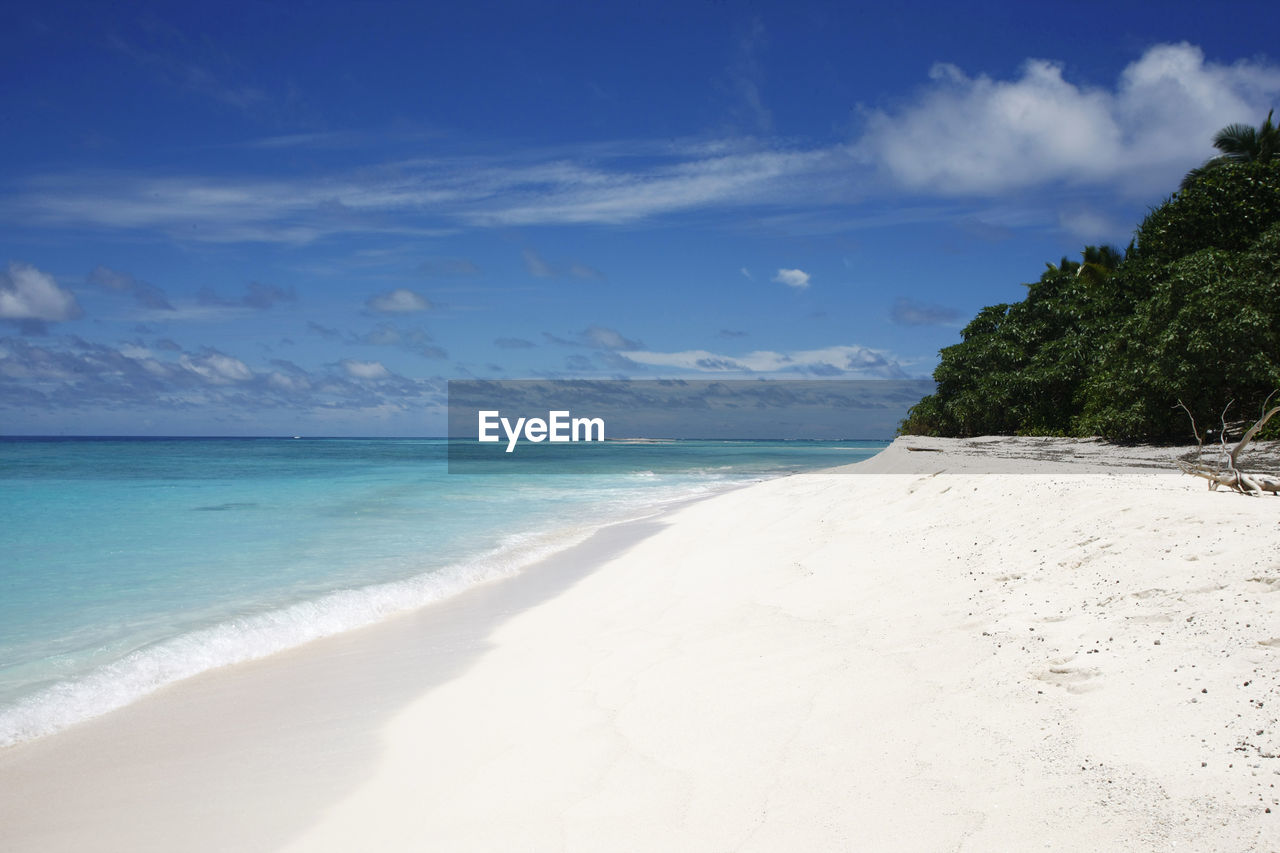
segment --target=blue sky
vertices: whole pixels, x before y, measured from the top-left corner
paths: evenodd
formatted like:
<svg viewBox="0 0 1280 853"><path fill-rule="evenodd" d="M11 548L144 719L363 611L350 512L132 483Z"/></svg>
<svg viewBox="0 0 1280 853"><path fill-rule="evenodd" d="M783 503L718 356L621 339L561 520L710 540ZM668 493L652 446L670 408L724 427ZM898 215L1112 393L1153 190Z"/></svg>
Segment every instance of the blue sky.
<svg viewBox="0 0 1280 853"><path fill-rule="evenodd" d="M9 4L0 49L4 127L0 179L0 432L8 434L296 434L423 435L443 432L443 381L455 378L885 378L926 376L980 306L1019 299L1046 264L1092 243L1126 244L1145 211L1165 198L1185 171L1210 156L1213 132L1236 120L1257 125L1280 100L1279 12L1267 3L1232 3L1230 16L1200 4L1098 3L721 3L497 3Z"/></svg>

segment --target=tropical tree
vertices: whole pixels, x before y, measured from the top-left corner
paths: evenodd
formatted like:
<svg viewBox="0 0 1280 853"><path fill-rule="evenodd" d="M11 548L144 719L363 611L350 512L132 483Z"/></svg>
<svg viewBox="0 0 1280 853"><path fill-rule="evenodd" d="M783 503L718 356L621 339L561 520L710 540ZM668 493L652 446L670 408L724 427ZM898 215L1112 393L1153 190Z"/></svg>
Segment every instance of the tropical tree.
<svg viewBox="0 0 1280 853"><path fill-rule="evenodd" d="M1213 141L1214 147L1222 153L1187 173L1180 186L1184 190L1207 173L1224 166L1243 163L1258 162L1262 163L1271 162L1280 152L1280 128L1273 124L1273 109L1259 128L1241 123L1231 124L1219 131Z"/></svg>
<svg viewBox="0 0 1280 853"><path fill-rule="evenodd" d="M1078 259L1049 263L1021 302L985 307L963 331L961 342L943 349L934 375L937 391L913 407L899 429L904 433L963 436L985 434L1077 434L1129 440L1186 440L1188 415L1200 424L1218 424L1229 401L1242 413L1258 411L1280 383L1280 155L1212 170L1147 214L1126 251L1104 246L1085 248ZM1266 426L1280 436L1280 416Z"/></svg>
<svg viewBox="0 0 1280 853"><path fill-rule="evenodd" d="M1092 283L1097 284L1109 278L1116 271L1123 259L1123 255L1114 247L1108 245L1098 246L1085 246L1082 255L1083 261L1076 270L1076 276Z"/></svg>

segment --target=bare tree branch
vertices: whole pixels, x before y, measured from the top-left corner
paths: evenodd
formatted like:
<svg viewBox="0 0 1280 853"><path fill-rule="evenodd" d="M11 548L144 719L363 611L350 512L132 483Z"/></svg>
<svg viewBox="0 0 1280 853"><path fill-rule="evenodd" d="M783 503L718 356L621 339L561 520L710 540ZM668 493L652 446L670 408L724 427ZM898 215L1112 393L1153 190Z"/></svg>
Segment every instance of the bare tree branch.
<svg viewBox="0 0 1280 853"><path fill-rule="evenodd" d="M1197 439L1197 452L1195 462L1178 460L1176 464L1182 472L1207 479L1210 490L1215 490L1220 486L1225 486L1238 492L1255 496L1267 492L1280 494L1280 477L1270 475L1248 473L1238 469L1239 458L1248 445L1273 416L1280 412L1280 405L1267 410L1267 406L1276 392L1272 392L1265 400L1261 417L1250 426L1236 445L1228 451L1226 440L1227 424L1225 417L1234 401L1229 402L1220 415L1220 440L1225 462L1225 469L1221 466L1214 468L1200 460L1203 443L1189 408L1179 400L1178 404L1187 414L1191 422L1193 433Z"/></svg>

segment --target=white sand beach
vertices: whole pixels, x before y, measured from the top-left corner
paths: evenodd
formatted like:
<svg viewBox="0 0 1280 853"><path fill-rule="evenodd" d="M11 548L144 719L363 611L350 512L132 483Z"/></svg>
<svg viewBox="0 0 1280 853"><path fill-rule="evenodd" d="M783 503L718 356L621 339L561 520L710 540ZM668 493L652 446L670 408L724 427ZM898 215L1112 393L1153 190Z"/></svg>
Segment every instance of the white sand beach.
<svg viewBox="0 0 1280 853"><path fill-rule="evenodd" d="M1215 492L1172 469L1173 451L1036 439L952 441L907 438L860 466L769 481L614 529L521 575L374 627L180 683L120 711L0 753L0 850L609 851L1280 850L1280 499Z"/></svg>

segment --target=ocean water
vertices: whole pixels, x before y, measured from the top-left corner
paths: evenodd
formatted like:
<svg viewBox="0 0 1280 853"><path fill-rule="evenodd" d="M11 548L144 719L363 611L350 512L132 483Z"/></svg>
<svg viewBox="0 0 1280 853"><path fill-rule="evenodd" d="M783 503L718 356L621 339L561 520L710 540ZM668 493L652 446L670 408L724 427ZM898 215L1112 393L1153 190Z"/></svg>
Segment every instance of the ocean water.
<svg viewBox="0 0 1280 853"><path fill-rule="evenodd" d="M549 476L536 464L511 474L449 474L444 439L0 439L0 746L44 735L128 703L167 684L222 665L252 659L439 600L475 584L506 576L584 539L602 525L652 514L666 505L784 474L859 461L883 449L885 442L749 442L681 441L600 445L569 474Z"/></svg>

